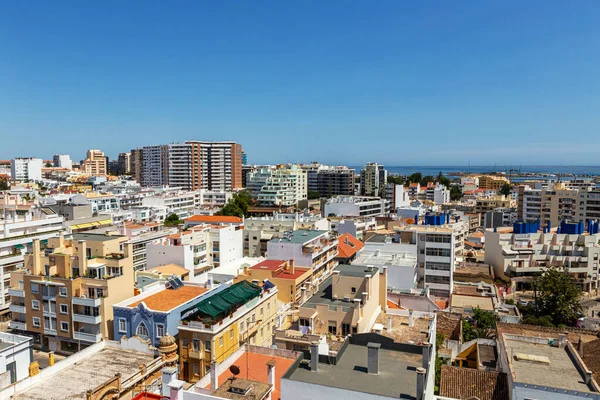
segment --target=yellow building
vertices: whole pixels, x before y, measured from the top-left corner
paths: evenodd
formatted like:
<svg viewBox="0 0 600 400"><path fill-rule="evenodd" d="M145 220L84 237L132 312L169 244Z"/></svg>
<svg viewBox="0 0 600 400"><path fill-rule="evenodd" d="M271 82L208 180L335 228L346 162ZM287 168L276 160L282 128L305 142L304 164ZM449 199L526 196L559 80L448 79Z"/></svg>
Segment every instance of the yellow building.
<svg viewBox="0 0 600 400"><path fill-rule="evenodd" d="M90 176L99 176L108 175L107 161L106 157L102 151L92 149L87 151L86 158L83 162L83 169L85 173Z"/></svg>
<svg viewBox="0 0 600 400"><path fill-rule="evenodd" d="M511 201L509 197L502 195L497 195L490 198L478 199L476 200L475 213L479 214L494 210L497 208L507 208L511 206Z"/></svg>
<svg viewBox="0 0 600 400"><path fill-rule="evenodd" d="M478 181L479 179L479 189L485 189L500 190L505 184L510 183L509 179L505 177L499 176L487 176L479 176Z"/></svg>
<svg viewBox="0 0 600 400"><path fill-rule="evenodd" d="M48 239L47 249L41 249L39 240L34 240L32 253L25 255L24 268L11 273L11 307L12 315L11 328L27 332L40 340L42 347L55 351L75 351L79 348L107 339L112 339L113 327L113 304L134 296L134 278L130 244L127 237L77 233L66 237L62 236Z"/></svg>
<svg viewBox="0 0 600 400"><path fill-rule="evenodd" d="M189 309L182 312L182 321L178 327L179 335L180 368L179 373L180 379L194 383L204 377L209 370L211 362L222 362L239 348L245 342L255 345L269 347L272 343L272 333L276 326L277 318L277 287L271 285L257 286L244 280L230 286L224 285L216 289L214 294Z"/></svg>
<svg viewBox="0 0 600 400"><path fill-rule="evenodd" d="M234 282L238 282L244 280L256 283L268 280L278 287L278 299L284 303L298 303L301 297L302 287L306 287L311 279L312 271L310 268L305 268L295 267L293 260L286 261L280 260L265 260L249 268L245 267L243 273L241 273L235 278Z"/></svg>

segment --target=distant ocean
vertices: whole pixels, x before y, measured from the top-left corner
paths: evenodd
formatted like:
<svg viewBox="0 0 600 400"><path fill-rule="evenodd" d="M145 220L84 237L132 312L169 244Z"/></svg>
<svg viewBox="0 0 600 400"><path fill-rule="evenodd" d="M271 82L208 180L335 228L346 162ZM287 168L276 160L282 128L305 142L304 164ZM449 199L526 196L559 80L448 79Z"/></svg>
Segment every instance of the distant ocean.
<svg viewBox="0 0 600 400"><path fill-rule="evenodd" d="M481 173L502 172L509 174L508 169L513 169L513 175L518 171L522 173L529 173L554 175L569 175L573 177L579 177L600 176L600 166L495 166L490 166L384 166L390 175L410 175L419 171L424 176L430 175L435 176L441 172L449 178L453 178L457 177L452 173L461 172ZM363 166L350 166L359 173ZM564 180L570 177L564 176ZM546 178L553 178L552 175Z"/></svg>

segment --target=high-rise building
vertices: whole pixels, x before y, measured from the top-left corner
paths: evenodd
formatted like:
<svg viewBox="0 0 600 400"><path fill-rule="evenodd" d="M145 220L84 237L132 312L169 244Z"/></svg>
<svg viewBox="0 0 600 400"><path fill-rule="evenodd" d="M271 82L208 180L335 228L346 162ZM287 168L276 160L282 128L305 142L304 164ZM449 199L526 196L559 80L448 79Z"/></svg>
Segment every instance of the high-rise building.
<svg viewBox="0 0 600 400"><path fill-rule="evenodd" d="M244 151L242 151L242 165L246 165L248 164L247 161L247 153Z"/></svg>
<svg viewBox="0 0 600 400"><path fill-rule="evenodd" d="M382 196L387 180L387 170L384 169L384 166L376 163L368 163L361 171L361 194L368 196Z"/></svg>
<svg viewBox="0 0 600 400"><path fill-rule="evenodd" d="M283 168L272 171L271 176L267 178L265 183L256 197L259 203L266 206L291 206L296 205L299 201L307 199L307 177L306 172L294 166L288 169Z"/></svg>
<svg viewBox="0 0 600 400"><path fill-rule="evenodd" d="M87 151L86 159L83 162L83 169L86 174L90 176L102 176L108 174L108 166L107 159L105 155L101 150L92 149Z"/></svg>
<svg viewBox="0 0 600 400"><path fill-rule="evenodd" d="M176 143L168 145L168 186L179 187L186 190L192 190L193 174L192 146L190 144L182 143Z"/></svg>
<svg viewBox="0 0 600 400"><path fill-rule="evenodd" d="M118 166L119 172L120 174L124 174L126 175L131 173L131 154L130 152L126 152L124 153L120 153L118 157Z"/></svg>
<svg viewBox="0 0 600 400"><path fill-rule="evenodd" d="M168 185L169 167L168 160L169 150L168 145L156 145L152 146L145 146L142 150L142 168L141 185L147 187L160 187Z"/></svg>
<svg viewBox="0 0 600 400"><path fill-rule="evenodd" d="M143 149L137 148L139 149L132 149L130 159L130 165L129 169L132 176L137 182L141 184L143 172Z"/></svg>
<svg viewBox="0 0 600 400"><path fill-rule="evenodd" d="M234 142L213 142L189 141L192 147L192 171L193 175L192 184L192 190L202 188L212 190L230 190L242 187L242 146Z"/></svg>
<svg viewBox="0 0 600 400"><path fill-rule="evenodd" d="M518 218L524 220L530 221L539 219L543 225L557 226L563 219L572 220L577 220L579 216L579 201L580 203L579 191L576 190L566 189L561 182L553 184L550 189L531 189L526 186L520 186L518 194Z"/></svg>
<svg viewBox="0 0 600 400"><path fill-rule="evenodd" d="M29 180L40 180L42 176L41 171L43 164L43 160L38 158L16 158L11 161L11 178L14 180L18 180L22 181Z"/></svg>
<svg viewBox="0 0 600 400"><path fill-rule="evenodd" d="M66 155L58 154L53 156L53 167L72 169L72 161L69 155Z"/></svg>
<svg viewBox="0 0 600 400"><path fill-rule="evenodd" d="M319 170L316 175L317 185L316 189L319 193L321 197L331 197L337 195L354 195L355 174L354 171L346 167L324 167ZM310 187L310 179L309 182L309 190L313 190Z"/></svg>

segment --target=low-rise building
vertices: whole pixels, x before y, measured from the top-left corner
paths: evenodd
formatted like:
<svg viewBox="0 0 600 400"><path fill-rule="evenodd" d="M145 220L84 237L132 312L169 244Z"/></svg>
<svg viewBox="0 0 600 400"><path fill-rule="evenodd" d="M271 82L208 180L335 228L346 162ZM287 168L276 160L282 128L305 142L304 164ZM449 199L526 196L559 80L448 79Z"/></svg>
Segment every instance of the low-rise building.
<svg viewBox="0 0 600 400"><path fill-rule="evenodd" d="M324 217L337 216L344 217L349 216L372 217L385 215L387 213L389 201L383 198L377 197L355 196L337 196L327 200L324 210Z"/></svg>
<svg viewBox="0 0 600 400"><path fill-rule="evenodd" d="M210 370L211 362L222 362L238 350L243 343L248 343L261 346L270 346L272 342L272 330L276 327L277 317L277 288L272 285L264 285L260 287L246 281L241 281L212 294L194 306L182 312L182 321L179 326L179 342L180 358L179 373L180 379L194 383L201 379Z"/></svg>
<svg viewBox="0 0 600 400"><path fill-rule="evenodd" d="M142 205L148 207L155 209L159 214L167 216L171 214L176 214L181 219L187 218L193 215L196 199L193 191L166 191L150 196L142 197Z"/></svg>
<svg viewBox="0 0 600 400"><path fill-rule="evenodd" d="M147 223L131 223L123 225L123 233L130 238L129 242L132 246L133 264L135 271L144 271L147 267L147 245L159 243L168 236L176 233L178 228L169 228L162 226L160 223L152 222Z"/></svg>
<svg viewBox="0 0 600 400"><path fill-rule="evenodd" d="M340 218L336 217L328 217L329 223L329 230L338 233L339 235L347 233L359 239L364 241L366 237L366 232L376 230L378 227L377 221L375 217L344 217Z"/></svg>
<svg viewBox="0 0 600 400"><path fill-rule="evenodd" d="M494 210L498 208L507 208L511 207L511 198L503 195L498 195L490 198L482 198L476 200L475 209L475 213L484 214L490 211Z"/></svg>
<svg viewBox="0 0 600 400"><path fill-rule="evenodd" d="M182 267L175 264L168 264L166 265L145 270L135 271L135 282L136 288L142 291L148 288L153 287L158 283L166 283L170 277L176 277L183 281L190 281L190 271Z"/></svg>
<svg viewBox="0 0 600 400"><path fill-rule="evenodd" d="M353 261L358 257L359 253L363 248L364 244L357 238L348 233L344 233L338 237L338 254L337 259L338 263L343 264L349 264Z"/></svg>
<svg viewBox="0 0 600 400"><path fill-rule="evenodd" d="M23 380L30 376L29 368L33 360L33 339L28 337L5 332L0 332L0 390L8 386Z"/></svg>
<svg viewBox="0 0 600 400"><path fill-rule="evenodd" d="M40 341L42 347L55 351L73 352L80 346L85 346L113 337L113 304L132 297L134 293L134 277L131 253L131 247L124 236L115 236L88 234L73 234L66 237L49 238L47 246L42 252L39 239L34 240L32 253L26 255L23 268L11 273L11 288L9 292L12 298L10 328L25 332Z"/></svg>

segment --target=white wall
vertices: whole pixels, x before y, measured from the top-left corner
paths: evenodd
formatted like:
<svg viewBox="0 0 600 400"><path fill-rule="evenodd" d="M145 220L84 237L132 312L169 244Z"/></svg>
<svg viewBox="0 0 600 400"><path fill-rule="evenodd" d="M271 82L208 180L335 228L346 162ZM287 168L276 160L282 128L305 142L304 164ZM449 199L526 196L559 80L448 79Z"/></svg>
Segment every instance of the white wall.
<svg viewBox="0 0 600 400"><path fill-rule="evenodd" d="M146 247L147 259L147 269L172 263L183 267L189 270L192 276L194 275L193 255L190 246L169 246L149 243Z"/></svg>

